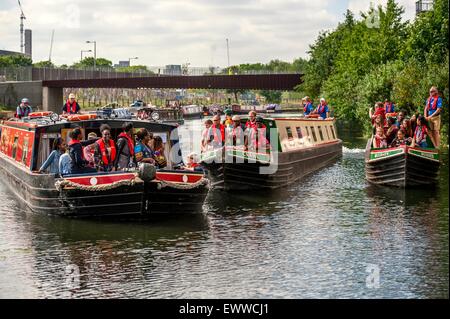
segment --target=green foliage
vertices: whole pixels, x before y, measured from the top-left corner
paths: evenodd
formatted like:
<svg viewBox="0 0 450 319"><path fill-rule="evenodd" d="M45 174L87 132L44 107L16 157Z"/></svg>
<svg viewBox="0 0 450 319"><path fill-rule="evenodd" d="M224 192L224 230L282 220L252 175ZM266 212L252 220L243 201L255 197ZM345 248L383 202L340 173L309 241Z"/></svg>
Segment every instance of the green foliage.
<svg viewBox="0 0 450 319"><path fill-rule="evenodd" d="M134 66L124 67L118 67L117 66L116 71L121 72L126 72L130 73L137 72L142 72L152 74L154 74L155 73L151 71L144 65L132 65Z"/></svg>
<svg viewBox="0 0 450 319"><path fill-rule="evenodd" d="M266 98L266 102L271 103L277 103L277 104L281 103L282 96L282 92L280 91L273 91L267 90L264 90L260 91L260 94Z"/></svg>
<svg viewBox="0 0 450 319"><path fill-rule="evenodd" d="M94 58L92 57L87 57L82 60L82 61L75 63L70 67L75 68L80 68L93 67L94 65ZM95 61L96 67L108 68L112 68L112 63L111 61L104 58L96 58Z"/></svg>
<svg viewBox="0 0 450 319"><path fill-rule="evenodd" d="M18 54L14 55L12 55L0 56L0 67L14 67L27 66L31 66L32 64L32 59L26 56Z"/></svg>
<svg viewBox="0 0 450 319"><path fill-rule="evenodd" d="M33 64L34 67L43 68L54 68L55 66L52 62L47 60L48 61L42 61L34 63Z"/></svg>

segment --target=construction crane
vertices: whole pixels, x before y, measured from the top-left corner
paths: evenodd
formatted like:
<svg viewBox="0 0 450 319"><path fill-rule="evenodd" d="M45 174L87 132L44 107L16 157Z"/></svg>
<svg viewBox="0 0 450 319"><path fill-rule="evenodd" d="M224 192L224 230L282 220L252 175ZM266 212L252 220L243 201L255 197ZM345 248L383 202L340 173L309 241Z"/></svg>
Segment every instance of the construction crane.
<svg viewBox="0 0 450 319"><path fill-rule="evenodd" d="M26 18L23 12L22 7L20 1L21 0L18 0L19 7L21 11L20 20L21 20L20 25L20 45L21 53L24 53L24 25L23 20L27 19Z"/></svg>
<svg viewBox="0 0 450 319"><path fill-rule="evenodd" d="M54 33L55 30L53 28L52 32L51 41L50 47L49 58L49 62L51 62L52 48L53 47Z"/></svg>

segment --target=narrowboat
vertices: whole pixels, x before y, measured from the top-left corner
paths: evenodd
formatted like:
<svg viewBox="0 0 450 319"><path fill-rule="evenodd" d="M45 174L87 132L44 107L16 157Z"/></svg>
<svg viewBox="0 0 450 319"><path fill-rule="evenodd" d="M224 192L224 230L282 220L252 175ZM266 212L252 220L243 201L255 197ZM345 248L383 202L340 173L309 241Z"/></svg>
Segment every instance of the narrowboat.
<svg viewBox="0 0 450 319"><path fill-rule="evenodd" d="M438 181L438 174L440 166L440 154L438 149L434 148L425 148L413 147L406 145L388 148L373 148L373 137L368 140L365 155L365 169L366 179L373 184L398 187L408 187L432 185L436 185Z"/></svg>
<svg viewBox="0 0 450 319"><path fill-rule="evenodd" d="M145 121L104 118L97 118L95 114L74 117L70 120L61 118L56 114L52 114L50 119L48 116L5 121L1 127L0 156L0 172L2 181L25 207L34 212L57 215L76 217L126 216L143 217L158 213L200 213L209 188L209 184L203 173L180 169L182 161L176 126L167 124ZM113 140L118 136L125 121L133 123L135 130L145 128L152 132L154 136L161 136L164 143L167 166L163 169L157 169L149 163L124 171L57 176L53 174L44 174L37 172L49 154L53 139L60 137L67 141L69 132L76 127L80 127L85 138L91 131L100 136L99 127L104 123L110 126Z"/></svg>
<svg viewBox="0 0 450 319"><path fill-rule="evenodd" d="M280 188L299 181L304 176L332 163L342 155L342 142L337 136L334 119L309 119L297 117L299 118L264 118L263 122L266 128L265 133L270 147L266 150L252 150L244 145L237 146L225 141L225 146L215 149L205 150L201 156L202 164L208 172L213 187L226 190L268 189L267 190ZM228 140L229 130L226 134Z"/></svg>
<svg viewBox="0 0 450 319"><path fill-rule="evenodd" d="M180 125L184 124L183 115L180 109L165 108L147 107L143 107L136 110L136 114L135 115L138 120L149 121L158 121L169 124L176 124Z"/></svg>
<svg viewBox="0 0 450 319"><path fill-rule="evenodd" d="M181 106L181 110L183 115L183 119L201 119L203 116L203 107L198 105L184 105L186 106Z"/></svg>

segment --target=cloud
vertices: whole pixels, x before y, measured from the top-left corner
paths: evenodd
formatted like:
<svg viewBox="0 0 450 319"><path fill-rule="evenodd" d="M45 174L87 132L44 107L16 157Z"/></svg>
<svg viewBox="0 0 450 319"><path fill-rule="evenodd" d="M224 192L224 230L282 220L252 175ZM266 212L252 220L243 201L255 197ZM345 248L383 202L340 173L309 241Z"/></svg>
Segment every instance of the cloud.
<svg viewBox="0 0 450 319"><path fill-rule="evenodd" d="M309 0L192 0L188 1L174 0L155 1L135 0L119 1L107 0L21 0L26 17L25 27L33 29L33 57L35 61L48 59L52 28L55 32L52 59L57 64L71 64L79 59L81 50L93 49L93 45L85 43L87 39L97 41L97 56L108 58L114 62L138 56L136 63L151 65L179 64L187 62L194 66L206 66L211 64L227 66L226 38L230 39L230 59L232 64L258 62L267 62L272 59L280 59L290 61L300 56L305 57L310 45L314 41L321 30L333 28L341 21L346 9L350 8L356 13L369 7L371 1ZM19 10L16 2L12 0L2 0L0 7L0 49L19 50ZM403 4L410 0L402 0Z"/></svg>

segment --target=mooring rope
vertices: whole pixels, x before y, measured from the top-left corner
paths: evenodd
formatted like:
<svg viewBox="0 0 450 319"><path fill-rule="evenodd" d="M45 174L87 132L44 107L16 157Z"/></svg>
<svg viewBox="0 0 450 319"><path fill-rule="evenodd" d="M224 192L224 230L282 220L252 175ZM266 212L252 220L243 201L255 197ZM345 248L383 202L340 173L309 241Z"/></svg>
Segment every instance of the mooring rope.
<svg viewBox="0 0 450 319"><path fill-rule="evenodd" d="M183 190L192 189L205 185L209 188L210 184L209 180L206 178L202 177L199 181L196 182L191 184L187 183L178 183L165 181L161 180L157 182L160 184L161 188L168 187L174 188Z"/></svg>
<svg viewBox="0 0 450 319"><path fill-rule="evenodd" d="M90 185L84 185L76 183L66 179L57 181L55 182L55 186L58 191L62 190L66 187L70 187L74 188L78 190L89 191L100 191L109 190L117 188L121 186L134 186L136 183L136 176L135 178L128 180L122 180L108 184Z"/></svg>

